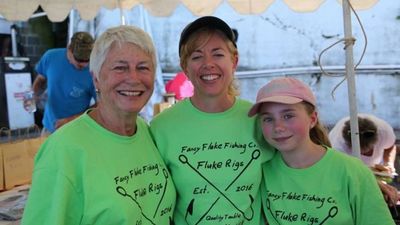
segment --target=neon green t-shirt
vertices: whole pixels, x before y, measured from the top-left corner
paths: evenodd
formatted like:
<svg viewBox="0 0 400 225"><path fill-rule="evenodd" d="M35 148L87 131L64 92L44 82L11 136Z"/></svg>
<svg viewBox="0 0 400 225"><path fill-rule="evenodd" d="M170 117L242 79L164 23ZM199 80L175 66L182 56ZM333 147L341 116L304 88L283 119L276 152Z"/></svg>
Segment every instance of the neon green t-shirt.
<svg viewBox="0 0 400 225"><path fill-rule="evenodd" d="M261 217L261 202L259 189L262 176L261 164L273 156L270 146L261 146L260 142L266 145L262 138L261 132L257 132L258 128L255 118L248 118L247 113L252 104L244 100L236 99L235 103L229 110L219 113L207 113L200 111L191 104L190 100L186 99L176 104L155 117L150 124L150 129L157 146L172 175L178 195L174 221L176 225L193 224L231 224L258 225L262 224Z"/></svg>
<svg viewBox="0 0 400 225"><path fill-rule="evenodd" d="M36 157L32 185L22 220L22 225L134 225L138 224L147 225L169 225L172 220L176 194L172 180L152 140L146 123L141 118L136 119L137 131L133 136L121 136L104 129L85 113L78 118L65 125L50 136L40 149Z"/></svg>
<svg viewBox="0 0 400 225"><path fill-rule="evenodd" d="M395 225L375 178L369 169L365 166L361 160L329 148L322 159L310 167L303 169L296 169L288 167L283 160L280 153L277 151L273 159L266 163L263 168L263 174L264 178L262 188L262 197L264 212L270 225L386 225Z"/></svg>

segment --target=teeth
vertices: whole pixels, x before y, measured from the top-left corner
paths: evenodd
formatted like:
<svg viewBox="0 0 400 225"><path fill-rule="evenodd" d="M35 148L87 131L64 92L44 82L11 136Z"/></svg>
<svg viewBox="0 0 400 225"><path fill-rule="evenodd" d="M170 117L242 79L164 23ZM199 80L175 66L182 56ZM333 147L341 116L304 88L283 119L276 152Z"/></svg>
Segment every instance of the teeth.
<svg viewBox="0 0 400 225"><path fill-rule="evenodd" d="M218 75L214 75L210 74L211 75L205 75L201 76L201 79L209 81L217 79L219 76Z"/></svg>
<svg viewBox="0 0 400 225"><path fill-rule="evenodd" d="M120 94L127 96L138 96L143 92L139 91L119 91Z"/></svg>

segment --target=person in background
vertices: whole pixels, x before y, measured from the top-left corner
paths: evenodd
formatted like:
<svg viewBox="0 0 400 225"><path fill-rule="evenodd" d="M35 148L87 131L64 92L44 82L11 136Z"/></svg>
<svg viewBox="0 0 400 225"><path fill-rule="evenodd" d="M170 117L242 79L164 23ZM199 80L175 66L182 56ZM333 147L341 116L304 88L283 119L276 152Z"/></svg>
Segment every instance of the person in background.
<svg viewBox="0 0 400 225"><path fill-rule="evenodd" d="M234 75L238 63L239 55L231 28L222 20L216 17L206 16L197 19L185 27L181 34L179 45L180 65L194 86L194 92L193 96L178 102L155 117L150 123L151 132L163 158L171 172L177 191L177 205L174 217L176 225L213 224L232 224L255 225L263 224L261 216L261 201L259 189L261 181L261 164L271 157L272 151L268 145L259 145L262 137L261 132L256 133L256 121L252 118L248 118L246 114L252 103L239 98Z"/></svg>
<svg viewBox="0 0 400 225"><path fill-rule="evenodd" d="M176 196L175 188L170 175L152 139L146 122L137 115L148 101L153 92L156 66L155 48L149 35L142 30L132 26L118 26L107 30L96 40L90 59L90 66L99 95L97 107L89 109L82 115L62 127L48 137L36 156L32 185L22 219L22 225L46 225L55 224L82 225L86 224L99 225L117 224L121 225L144 224L171 225Z"/></svg>
<svg viewBox="0 0 400 225"><path fill-rule="evenodd" d="M92 77L88 67L90 54L92 49L94 40L90 34L86 32L76 32L72 37L70 43L67 48L59 48L46 51L36 66L37 75L33 83L32 88L36 100L41 101L40 97L47 88L47 98L44 109L43 124L43 133L48 134L52 133L59 127L80 115L89 108L92 101L96 99L96 95Z"/></svg>
<svg viewBox="0 0 400 225"><path fill-rule="evenodd" d="M314 224L335 225L393 225L394 222L382 196L374 176L361 160L347 155L331 148L326 130L319 121L315 96L307 85L295 78L283 77L272 80L258 91L256 103L252 107L248 115L253 116L257 114L265 140L277 149L272 159L264 164L263 173L262 198L264 213L270 225Z"/></svg>
<svg viewBox="0 0 400 225"><path fill-rule="evenodd" d="M165 85L165 89L166 93L174 93L175 95L175 99L179 101L183 100L183 99L191 97L193 94L193 89L194 89L193 85L189 79L187 77L184 72L178 72L172 80L168 81Z"/></svg>
<svg viewBox="0 0 400 225"><path fill-rule="evenodd" d="M392 126L385 121L373 115L359 113L358 116L359 132L360 152L362 161L375 172L388 174L389 179L396 172L395 169L394 164L397 152L395 143L396 137ZM345 117L338 121L329 133L329 138L334 148L347 154L352 155L351 133L350 126L350 117ZM383 180L378 179L378 183L385 197L385 199L390 206L395 205L399 199L398 190L394 187L388 184Z"/></svg>

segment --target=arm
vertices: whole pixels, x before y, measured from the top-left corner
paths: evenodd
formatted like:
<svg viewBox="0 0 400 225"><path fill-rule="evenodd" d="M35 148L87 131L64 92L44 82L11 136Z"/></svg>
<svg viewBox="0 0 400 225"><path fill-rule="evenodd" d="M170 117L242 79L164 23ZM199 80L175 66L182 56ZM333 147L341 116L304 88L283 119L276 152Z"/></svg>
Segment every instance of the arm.
<svg viewBox="0 0 400 225"><path fill-rule="evenodd" d="M383 164L386 166L390 166L389 167L391 170L391 172L395 172L395 169L394 164L397 152L396 145L394 145L384 150L383 160Z"/></svg>
<svg viewBox="0 0 400 225"><path fill-rule="evenodd" d="M361 225L365 225L369 224L372 225L381 224L390 225L394 225L389 209L382 194L381 183L376 183L377 181L375 177L369 169L365 166L357 175L357 177L353 177L352 183L354 186L353 192L351 194L355 200L352 207L355 212L355 217L358 221L354 224Z"/></svg>
<svg viewBox="0 0 400 225"><path fill-rule="evenodd" d="M396 206L397 202L399 199L398 190L394 187L382 181L378 180L377 180L379 187L382 193L387 204L391 207Z"/></svg>
<svg viewBox="0 0 400 225"><path fill-rule="evenodd" d="M83 111L82 113L73 115L69 117L63 118L56 121L55 126L56 129L60 128L60 127L76 118L83 114ZM95 108L97 105L97 103L96 103L89 107L90 108Z"/></svg>
<svg viewBox="0 0 400 225"><path fill-rule="evenodd" d="M32 86L32 90L35 94L35 96L40 96L45 90L47 86L47 81L46 79L43 75L39 74L38 73L34 81Z"/></svg>

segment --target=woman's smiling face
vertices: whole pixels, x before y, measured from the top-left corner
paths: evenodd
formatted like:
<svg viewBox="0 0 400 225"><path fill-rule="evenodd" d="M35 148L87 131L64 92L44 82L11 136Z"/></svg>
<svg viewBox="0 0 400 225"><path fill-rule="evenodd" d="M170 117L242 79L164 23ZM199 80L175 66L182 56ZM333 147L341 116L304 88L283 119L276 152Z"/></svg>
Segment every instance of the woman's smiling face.
<svg viewBox="0 0 400 225"><path fill-rule="evenodd" d="M129 43L123 43L120 45L113 44L108 53L99 73L98 79L95 78L95 84L100 94L99 103L109 111L116 111L117 113L139 113L151 96L153 91L155 75L154 66L151 57L136 45Z"/></svg>
<svg viewBox="0 0 400 225"><path fill-rule="evenodd" d="M215 32L209 37L201 33L197 42L202 44L190 54L187 61L187 65L184 71L192 82L195 88L195 95L211 97L216 96L227 95L229 87L233 80L234 72L236 68L238 59L237 55L233 56L222 36L223 34L219 32Z"/></svg>

